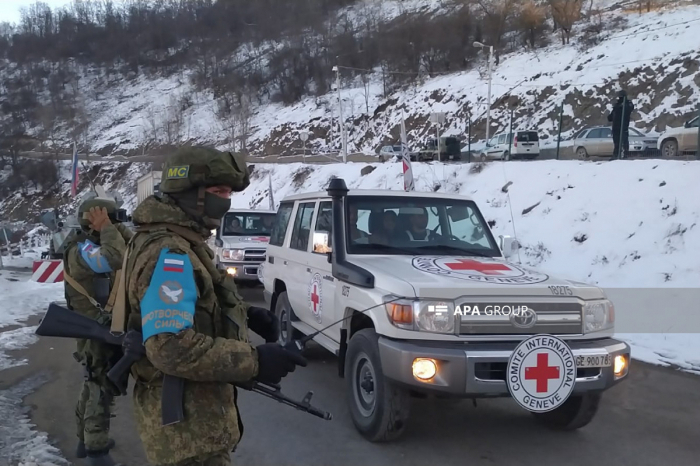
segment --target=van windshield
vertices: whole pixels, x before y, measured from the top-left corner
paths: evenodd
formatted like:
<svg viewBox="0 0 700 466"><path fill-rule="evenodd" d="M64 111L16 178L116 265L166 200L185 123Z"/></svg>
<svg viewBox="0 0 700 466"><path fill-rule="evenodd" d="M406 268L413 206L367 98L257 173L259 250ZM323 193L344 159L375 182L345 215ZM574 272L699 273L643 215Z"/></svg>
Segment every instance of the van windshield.
<svg viewBox="0 0 700 466"><path fill-rule="evenodd" d="M348 196L347 201L347 250L348 254L407 255L420 255L429 254L494 257L500 256L500 251L487 224L473 201L438 198L391 196L372 197L368 196Z"/></svg>
<svg viewBox="0 0 700 466"><path fill-rule="evenodd" d="M275 217L275 213L249 213L229 212L224 217L222 224L223 225L222 236L270 236Z"/></svg>

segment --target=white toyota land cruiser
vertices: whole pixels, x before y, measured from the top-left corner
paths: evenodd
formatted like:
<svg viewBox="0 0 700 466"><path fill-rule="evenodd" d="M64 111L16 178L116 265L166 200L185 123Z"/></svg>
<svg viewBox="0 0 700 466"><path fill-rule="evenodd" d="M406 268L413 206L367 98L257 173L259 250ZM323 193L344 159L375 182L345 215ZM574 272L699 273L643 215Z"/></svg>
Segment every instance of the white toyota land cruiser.
<svg viewBox="0 0 700 466"><path fill-rule="evenodd" d="M239 283L259 284L258 268L265 260L266 251L275 217L276 212L267 210L254 210L233 208L223 217L221 226L216 230L214 241L215 261L219 267L224 268Z"/></svg>
<svg viewBox="0 0 700 466"><path fill-rule="evenodd" d="M599 287L559 279L507 261L518 245L511 237L502 236L500 248L475 203L463 196L434 193L358 190L348 191L342 179L332 179L327 192L289 196L280 203L262 276L265 299L280 319L284 343L314 333L314 341L339 356L339 375L347 380L347 400L356 429L370 441L386 441L400 437L408 419L411 396L479 398L509 396L549 427L570 431L587 425L596 413L602 392L624 379L628 373L630 349L626 343L613 339L614 307Z"/></svg>

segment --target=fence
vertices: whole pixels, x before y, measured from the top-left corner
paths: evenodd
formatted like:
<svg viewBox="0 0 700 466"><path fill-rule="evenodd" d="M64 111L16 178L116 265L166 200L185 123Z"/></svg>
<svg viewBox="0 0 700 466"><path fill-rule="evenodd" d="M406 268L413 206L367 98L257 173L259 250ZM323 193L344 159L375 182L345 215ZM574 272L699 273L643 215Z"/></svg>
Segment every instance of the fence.
<svg viewBox="0 0 700 466"><path fill-rule="evenodd" d="M27 253L35 249L48 249L51 239L51 235L33 235L35 236L22 238L20 241L14 243L10 243L8 247L6 243L0 246L0 257L8 256L10 260L11 258L16 257L24 258Z"/></svg>

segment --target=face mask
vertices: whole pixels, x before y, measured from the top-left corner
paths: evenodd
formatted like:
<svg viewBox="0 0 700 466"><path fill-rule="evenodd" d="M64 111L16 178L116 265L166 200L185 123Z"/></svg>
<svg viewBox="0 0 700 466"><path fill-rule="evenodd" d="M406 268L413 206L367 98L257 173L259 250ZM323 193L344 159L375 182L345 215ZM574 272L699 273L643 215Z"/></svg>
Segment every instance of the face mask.
<svg viewBox="0 0 700 466"><path fill-rule="evenodd" d="M212 193L206 192L204 200L204 217L203 219L206 227L213 228L220 226L222 218L229 210L231 206L231 199L223 198Z"/></svg>

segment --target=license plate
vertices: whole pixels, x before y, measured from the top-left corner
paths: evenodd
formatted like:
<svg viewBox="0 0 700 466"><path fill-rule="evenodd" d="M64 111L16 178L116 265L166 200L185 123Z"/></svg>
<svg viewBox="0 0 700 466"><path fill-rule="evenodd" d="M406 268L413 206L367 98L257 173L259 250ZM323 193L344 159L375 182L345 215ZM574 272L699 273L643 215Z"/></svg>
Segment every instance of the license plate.
<svg viewBox="0 0 700 466"><path fill-rule="evenodd" d="M581 355L576 357L576 364L577 368L586 368L607 367L611 366L611 357L608 353L608 355Z"/></svg>

